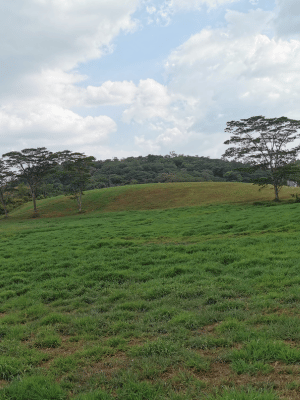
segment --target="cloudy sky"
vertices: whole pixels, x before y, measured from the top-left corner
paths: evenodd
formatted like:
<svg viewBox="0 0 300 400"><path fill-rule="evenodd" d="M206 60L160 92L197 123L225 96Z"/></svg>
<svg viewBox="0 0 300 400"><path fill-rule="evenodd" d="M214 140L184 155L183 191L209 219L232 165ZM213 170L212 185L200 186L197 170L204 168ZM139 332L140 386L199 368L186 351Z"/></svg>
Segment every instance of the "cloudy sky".
<svg viewBox="0 0 300 400"><path fill-rule="evenodd" d="M171 151L181 154L220 157L226 147L222 143L228 138L224 131L227 121L259 115L300 119L300 0L12 0L1 0L0 5L0 123L1 153L32 147L46 147L52 151L65 150L80 151L99 159L156 154L167 154Z"/></svg>

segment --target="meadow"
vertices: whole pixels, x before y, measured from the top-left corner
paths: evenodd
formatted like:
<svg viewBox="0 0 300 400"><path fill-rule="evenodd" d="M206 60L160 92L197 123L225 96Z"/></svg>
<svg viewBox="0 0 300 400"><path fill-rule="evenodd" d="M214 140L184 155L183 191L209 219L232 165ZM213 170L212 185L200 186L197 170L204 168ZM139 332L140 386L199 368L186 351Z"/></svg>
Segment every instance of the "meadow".
<svg viewBox="0 0 300 400"><path fill-rule="evenodd" d="M156 400L161 399L184 400L255 400L300 399L300 321L299 316L300 294L300 204L293 202L291 196L297 189L287 188L282 191L282 203L272 203L273 192L269 189L261 191L249 184L227 183L175 183L113 188L87 192L83 200L85 212L78 215L75 202L63 197L38 201L40 217L33 220L30 202L13 212L9 218L0 220L0 400Z"/></svg>

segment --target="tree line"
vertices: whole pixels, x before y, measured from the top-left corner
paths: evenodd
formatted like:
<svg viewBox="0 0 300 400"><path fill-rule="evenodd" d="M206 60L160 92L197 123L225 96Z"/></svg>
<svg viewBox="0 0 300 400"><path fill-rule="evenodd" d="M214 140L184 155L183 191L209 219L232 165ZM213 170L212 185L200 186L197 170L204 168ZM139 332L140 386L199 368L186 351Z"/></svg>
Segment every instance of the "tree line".
<svg viewBox="0 0 300 400"><path fill-rule="evenodd" d="M179 154L172 152L167 155L150 155L120 159L116 158L104 160L97 160L93 157L88 157L81 153L72 153L68 151L53 153L44 148L23 149L22 151L4 154L0 160L0 198L1 202L0 213L7 215L10 210L30 200L33 202L33 212L37 213L36 200L64 194L72 197L77 201L79 211L81 208L83 191L125 185L166 182L204 182L208 181L221 182L251 182L251 174L246 171L239 172L236 168L243 167L242 163L217 159ZM263 171L258 171L254 174L257 178L264 175Z"/></svg>
<svg viewBox="0 0 300 400"><path fill-rule="evenodd" d="M42 185L48 177L54 176L62 182L64 193L72 196L77 200L79 211L81 211L82 205L82 195L88 181L90 174L90 168L95 158L91 156L87 156L82 153L78 153L67 150L54 153L43 147L33 148L24 149L19 152L15 151L4 154L0 160L0 199L5 217L8 217L8 212L7 201L11 193L15 191L16 184L20 184L25 183L29 190L33 205L34 216L38 213L36 201L38 197Z"/></svg>
<svg viewBox="0 0 300 400"><path fill-rule="evenodd" d="M0 160L0 197L3 215L8 216L8 209L13 207L30 198L33 203L34 215L38 212L36 203L37 199L63 194L71 196L77 201L79 212L82 208L82 196L84 190L98 189L121 185L166 182L201 182L205 181L254 183L263 186L270 184L274 186L275 200L278 201L280 188L290 179L299 180L299 162L297 158L300 146L291 147L291 143L299 137L298 130L300 126L300 121L292 120L285 117L269 119L261 116L228 122L225 132L230 133L232 137L223 143L233 146L226 150L221 159L212 159L208 157L190 156L182 154L177 154L173 151L164 156L156 155L98 160L91 156L66 150L59 152L53 153L44 147L25 149L4 154Z"/></svg>

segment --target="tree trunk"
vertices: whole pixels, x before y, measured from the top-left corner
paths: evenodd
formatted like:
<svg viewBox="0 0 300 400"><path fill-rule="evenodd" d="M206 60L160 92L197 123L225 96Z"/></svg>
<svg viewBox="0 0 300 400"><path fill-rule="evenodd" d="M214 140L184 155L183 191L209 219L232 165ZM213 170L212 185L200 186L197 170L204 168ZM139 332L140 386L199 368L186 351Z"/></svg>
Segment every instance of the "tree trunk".
<svg viewBox="0 0 300 400"><path fill-rule="evenodd" d="M275 198L274 200L275 202L279 202L279 192L278 187L275 183L274 185Z"/></svg>
<svg viewBox="0 0 300 400"><path fill-rule="evenodd" d="M4 197L3 192L1 187L0 190L0 197L1 201L5 214L5 218L7 218L8 217L8 213Z"/></svg>
<svg viewBox="0 0 300 400"><path fill-rule="evenodd" d="M33 204L34 209L34 213L37 214L36 198L36 195L34 190L32 189L31 189Z"/></svg>
<svg viewBox="0 0 300 400"><path fill-rule="evenodd" d="M79 195L76 196L79 210L80 213L82 209L82 194L80 191Z"/></svg>

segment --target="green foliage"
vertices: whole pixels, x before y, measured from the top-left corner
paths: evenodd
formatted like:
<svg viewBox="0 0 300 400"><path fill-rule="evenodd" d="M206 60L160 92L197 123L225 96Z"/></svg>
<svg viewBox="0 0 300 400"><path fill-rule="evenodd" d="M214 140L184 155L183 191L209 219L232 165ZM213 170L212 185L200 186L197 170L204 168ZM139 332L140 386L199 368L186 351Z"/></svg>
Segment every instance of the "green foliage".
<svg viewBox="0 0 300 400"><path fill-rule="evenodd" d="M60 179L64 184L64 190L65 194L70 195L77 201L79 211L82 211L82 198L83 192L87 187L90 176L90 171L92 164L95 159L94 157L88 157L81 153L72 153L68 151L64 151L63 154L62 172L60 175Z"/></svg>
<svg viewBox="0 0 300 400"><path fill-rule="evenodd" d="M237 173L233 171L236 168L244 166L240 163L232 162L219 159L211 159L208 157L203 157L173 154L164 156L154 155L125 158L120 160L116 158L112 160L98 161L94 162L94 168L91 173L91 180L89 185L89 189L108 187L123 184L136 184L162 182L199 182L216 181L220 182L229 181L238 181L249 182L251 178L250 174L246 172ZM264 172L257 171L256 176L267 176Z"/></svg>
<svg viewBox="0 0 300 400"><path fill-rule="evenodd" d="M29 186L34 208L34 213L37 213L36 202L39 187L41 186L43 180L53 169L57 163L57 156L43 147L34 149L34 148L23 149L19 152L15 151L10 152L3 155L6 166L17 170L17 173L13 173L20 179L24 179Z"/></svg>
<svg viewBox="0 0 300 400"><path fill-rule="evenodd" d="M264 187L270 184L274 187L275 197L275 201L279 201L278 191L286 184L288 179L295 179L297 182L299 175L299 167L296 163L296 159L300 149L300 145L291 148L290 143L299 138L300 121L289 119L285 117L267 119L262 116L257 116L246 119L242 119L239 121L232 121L228 122L225 131L233 135L223 144L234 145L226 150L222 157L232 159L238 162L243 162L247 165L239 168L240 172L248 172L253 174L259 170L266 171L265 176L253 176L251 181L254 183Z"/></svg>

